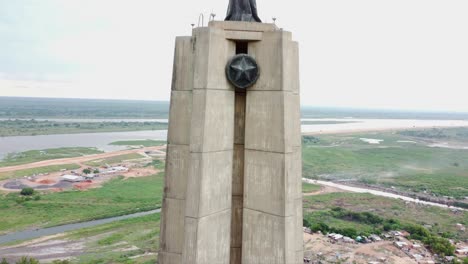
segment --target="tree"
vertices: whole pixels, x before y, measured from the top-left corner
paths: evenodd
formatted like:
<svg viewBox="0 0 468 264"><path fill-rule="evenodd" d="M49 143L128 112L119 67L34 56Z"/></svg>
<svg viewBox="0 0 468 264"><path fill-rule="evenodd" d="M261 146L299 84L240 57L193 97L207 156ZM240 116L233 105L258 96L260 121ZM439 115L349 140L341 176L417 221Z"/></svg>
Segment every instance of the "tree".
<svg viewBox="0 0 468 264"><path fill-rule="evenodd" d="M83 170L83 173L86 174L90 174L91 172L92 171L88 168L87 168Z"/></svg>
<svg viewBox="0 0 468 264"><path fill-rule="evenodd" d="M96 174L100 173L99 169L96 169L92 172L95 174Z"/></svg>
<svg viewBox="0 0 468 264"><path fill-rule="evenodd" d="M6 260L4 257L0 263L1 264L9 264L7 260Z"/></svg>
<svg viewBox="0 0 468 264"><path fill-rule="evenodd" d="M23 188L20 193L21 195L26 196L30 196L34 194L34 189L29 187L25 187L27 188Z"/></svg>

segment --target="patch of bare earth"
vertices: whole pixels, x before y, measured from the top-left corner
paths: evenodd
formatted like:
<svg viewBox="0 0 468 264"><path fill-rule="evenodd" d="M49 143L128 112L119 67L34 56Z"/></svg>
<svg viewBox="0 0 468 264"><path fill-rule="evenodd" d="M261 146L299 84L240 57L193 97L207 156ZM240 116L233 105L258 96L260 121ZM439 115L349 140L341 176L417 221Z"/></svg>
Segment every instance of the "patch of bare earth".
<svg viewBox="0 0 468 264"><path fill-rule="evenodd" d="M85 249L85 240L83 239L75 241L71 241L60 239L64 235L55 235L20 244L18 245L6 247L0 247L0 256L10 262L17 262L21 257L26 256L37 259L42 262L50 262L54 260L62 260L81 255Z"/></svg>
<svg viewBox="0 0 468 264"><path fill-rule="evenodd" d="M322 263L335 263L339 261L345 261L342 263L361 263L366 264L372 262L394 264L415 264L419 263L402 250L397 248L392 241L385 241L368 244L346 243L342 241L337 242L321 234L312 234L304 233L305 252L304 255L314 263L318 261L322 261Z"/></svg>
<svg viewBox="0 0 468 264"><path fill-rule="evenodd" d="M321 186L321 189L319 191L307 193L304 193L303 196L313 196L326 194L330 193L345 192L345 191L340 189L328 186Z"/></svg>

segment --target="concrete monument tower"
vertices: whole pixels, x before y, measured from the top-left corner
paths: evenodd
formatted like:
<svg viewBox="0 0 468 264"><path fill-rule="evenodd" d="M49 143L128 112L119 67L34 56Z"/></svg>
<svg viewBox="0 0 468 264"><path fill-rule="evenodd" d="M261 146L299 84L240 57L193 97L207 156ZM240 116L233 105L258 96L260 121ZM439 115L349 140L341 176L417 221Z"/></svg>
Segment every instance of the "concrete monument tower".
<svg viewBox="0 0 468 264"><path fill-rule="evenodd" d="M298 43L293 41L291 33L277 28L274 24L259 23L255 0L231 0L226 21L211 21L207 27L194 28L192 36L176 38L166 164L166 174L161 224L159 264L264 264L298 264L303 262L300 114Z"/></svg>

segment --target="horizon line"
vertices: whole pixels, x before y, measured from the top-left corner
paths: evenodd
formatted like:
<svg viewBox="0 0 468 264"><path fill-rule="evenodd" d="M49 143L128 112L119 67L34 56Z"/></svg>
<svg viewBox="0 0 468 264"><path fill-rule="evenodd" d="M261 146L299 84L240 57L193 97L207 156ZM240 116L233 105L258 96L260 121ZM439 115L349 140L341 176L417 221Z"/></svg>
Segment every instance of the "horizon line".
<svg viewBox="0 0 468 264"><path fill-rule="evenodd" d="M363 111L382 111L399 112L422 113L447 113L468 114L468 110L459 110L437 109L426 109L392 108L379 108L367 107L345 106L319 105L301 104L301 108L312 108L333 109L337 109ZM74 97L51 97L29 96L4 96L0 95L0 98L19 98L38 99L77 100L90 100L119 101L123 101L146 102L159 102L170 103L170 100L143 99L132 99L110 98L96 98Z"/></svg>

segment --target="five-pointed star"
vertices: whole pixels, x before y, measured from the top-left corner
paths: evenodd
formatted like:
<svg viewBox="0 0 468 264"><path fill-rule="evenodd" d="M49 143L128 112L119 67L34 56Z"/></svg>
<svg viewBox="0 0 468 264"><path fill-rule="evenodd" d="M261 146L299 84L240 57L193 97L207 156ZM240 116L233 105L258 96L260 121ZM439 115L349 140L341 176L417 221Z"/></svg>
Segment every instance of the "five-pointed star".
<svg viewBox="0 0 468 264"><path fill-rule="evenodd" d="M248 82L252 82L252 71L256 69L257 68L252 62L248 60L244 57L240 58L242 59L236 61L230 66L236 73L236 75L234 81L238 82L239 81L245 76L245 78Z"/></svg>

